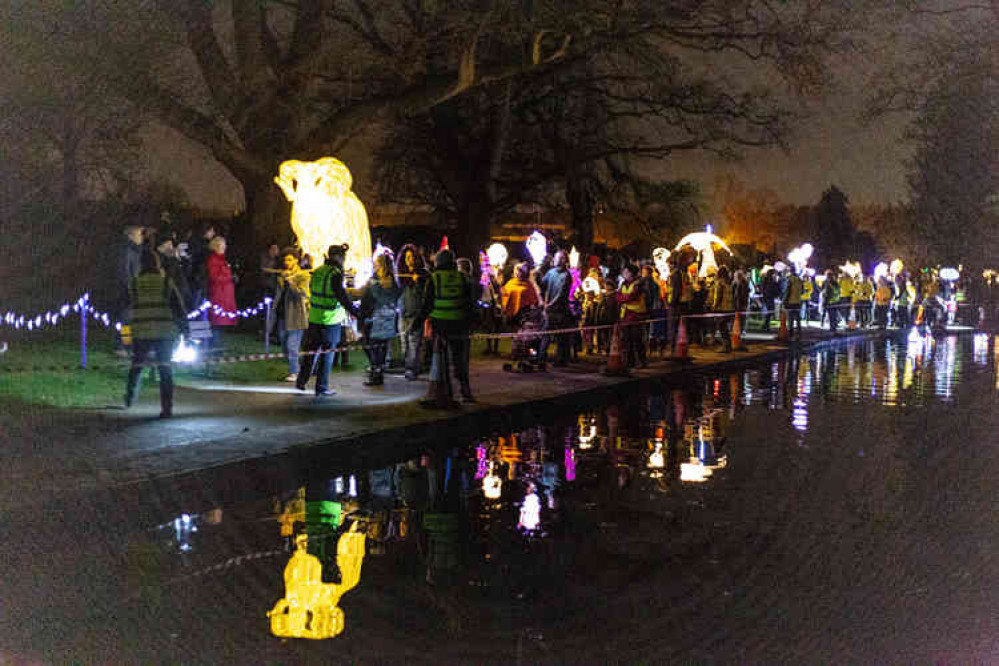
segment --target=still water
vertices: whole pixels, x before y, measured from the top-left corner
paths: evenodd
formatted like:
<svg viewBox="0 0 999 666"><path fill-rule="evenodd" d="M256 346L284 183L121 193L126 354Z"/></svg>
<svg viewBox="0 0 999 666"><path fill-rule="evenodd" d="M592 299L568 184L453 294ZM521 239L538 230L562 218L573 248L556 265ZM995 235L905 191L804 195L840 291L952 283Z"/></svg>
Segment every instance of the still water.
<svg viewBox="0 0 999 666"><path fill-rule="evenodd" d="M148 488L140 508L118 505L49 507L30 519L3 523L0 654L46 663L673 663L691 660L730 663L999 663L999 528L998 345L987 335L930 339L868 341L736 370L707 372L622 397L617 402L462 441L418 443L376 463L311 469L274 490L211 507L199 496L165 514L157 511L157 489ZM312 594L331 595L341 611L326 613ZM327 641L276 635L332 635Z"/></svg>

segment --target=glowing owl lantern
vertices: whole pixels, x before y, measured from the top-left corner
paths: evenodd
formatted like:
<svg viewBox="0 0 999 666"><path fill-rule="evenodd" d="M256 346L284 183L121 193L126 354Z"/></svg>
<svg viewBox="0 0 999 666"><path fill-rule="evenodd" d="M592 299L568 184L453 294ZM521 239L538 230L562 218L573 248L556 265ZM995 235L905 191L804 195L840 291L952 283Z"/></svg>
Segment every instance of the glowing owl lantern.
<svg viewBox="0 0 999 666"><path fill-rule="evenodd" d="M537 231L533 231L525 243L528 251L533 261L535 266L539 266L543 261L547 255L547 241L544 235Z"/></svg>
<svg viewBox="0 0 999 666"><path fill-rule="evenodd" d="M324 260L329 245L346 243L349 247L344 268L355 273L355 284L360 284L370 276L372 251L367 215L363 204L352 191L352 177L348 168L340 161L331 157L325 157L313 162L291 160L281 163L276 181L292 205L291 226L304 253L319 261Z"/></svg>

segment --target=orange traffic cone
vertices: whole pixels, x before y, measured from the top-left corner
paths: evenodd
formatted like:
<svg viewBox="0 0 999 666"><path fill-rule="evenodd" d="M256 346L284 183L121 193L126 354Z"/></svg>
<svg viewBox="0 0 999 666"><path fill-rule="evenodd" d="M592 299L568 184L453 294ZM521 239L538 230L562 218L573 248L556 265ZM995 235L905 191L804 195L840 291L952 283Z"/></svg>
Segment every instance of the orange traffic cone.
<svg viewBox="0 0 999 666"><path fill-rule="evenodd" d="M628 370L623 361L621 351L621 339L620 324L616 323L613 328L611 345L607 364L603 367L603 374L610 376L623 376L628 374Z"/></svg>
<svg viewBox="0 0 999 666"><path fill-rule="evenodd" d="M918 306L915 324L920 327L924 322L924 309L923 305Z"/></svg>
<svg viewBox="0 0 999 666"><path fill-rule="evenodd" d="M787 309L781 308L780 324L777 339L780 342L788 342L787 316Z"/></svg>
<svg viewBox="0 0 999 666"><path fill-rule="evenodd" d="M675 345L673 359L684 360L689 359L688 340L685 322L685 318L681 316L679 324L676 343Z"/></svg>
<svg viewBox="0 0 999 666"><path fill-rule="evenodd" d="M742 339L741 318L737 312L734 316L733 324L731 328L730 338L731 350L742 351L746 349Z"/></svg>

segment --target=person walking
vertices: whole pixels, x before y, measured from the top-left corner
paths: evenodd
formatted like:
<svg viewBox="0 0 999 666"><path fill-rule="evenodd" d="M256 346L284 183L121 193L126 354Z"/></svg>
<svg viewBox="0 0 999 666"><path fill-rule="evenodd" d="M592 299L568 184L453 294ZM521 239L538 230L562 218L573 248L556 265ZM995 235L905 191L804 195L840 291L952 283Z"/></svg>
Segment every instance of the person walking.
<svg viewBox="0 0 999 666"><path fill-rule="evenodd" d="M519 329L523 315L531 309L540 306L540 298L535 284L529 279L530 269L528 264L521 262L515 266L513 277L503 285L501 289L502 307L501 314L506 325L514 330Z"/></svg>
<svg viewBox="0 0 999 666"><path fill-rule="evenodd" d="M750 300L750 290L749 279L745 271L740 269L735 271L733 279L732 292L733 290L733 304L735 312L735 316L739 318L740 330L742 335L740 337L740 345L742 338L746 332L747 318Z"/></svg>
<svg viewBox="0 0 999 666"><path fill-rule="evenodd" d="M208 318L212 332L212 349L217 350L221 348L222 342L222 332L225 328L234 326L237 322L236 317L232 313L236 311L235 288L232 270L225 256L227 245L225 239L221 236L215 236L209 243L210 253L206 261L207 287L207 298L211 305L208 311Z"/></svg>
<svg viewBox="0 0 999 666"><path fill-rule="evenodd" d="M585 351L586 355L593 355L597 336L595 331L589 329L599 325L598 314L603 288L603 278L598 268L591 268L588 272L586 279L582 280L577 289L576 299L581 302L581 314L580 329L587 329L582 331Z"/></svg>
<svg viewBox="0 0 999 666"><path fill-rule="evenodd" d="M832 270L827 270L825 274L825 280L823 284L821 293L823 309L826 316L828 316L829 325L829 329L834 335L837 331L839 318L838 306L839 294L839 284Z"/></svg>
<svg viewBox="0 0 999 666"><path fill-rule="evenodd" d="M765 311L762 330L767 334L770 330L772 318L776 311L776 302L780 295L780 288L776 270L771 269L766 272L763 277L761 286L762 298Z"/></svg>
<svg viewBox="0 0 999 666"><path fill-rule="evenodd" d="M177 322L185 322L185 316L183 299L177 287L162 268L157 254L151 250L145 250L140 257L139 273L132 279L130 287L130 304L132 315L133 354L132 364L127 377L124 405L129 409L137 398L144 362L150 354L155 356L158 371L161 409L160 418L171 418L173 411L173 383L171 362L175 340L180 332Z"/></svg>
<svg viewBox="0 0 999 666"><path fill-rule="evenodd" d="M621 308L622 334L625 350L625 363L627 367L648 367L644 348L641 328L647 315L647 303L638 278L638 269L632 265L626 265L622 271L624 281L617 295L617 300Z"/></svg>
<svg viewBox="0 0 999 666"><path fill-rule="evenodd" d="M874 295L875 311L875 325L879 327L883 330L887 328L889 311L892 298L892 288L888 278L882 275L878 280L877 288Z"/></svg>
<svg viewBox="0 0 999 666"><path fill-rule="evenodd" d="M802 337L802 329L801 314L804 288L804 284L801 278L793 268L788 274L782 299L782 307L787 313L787 321L789 338L795 338L800 341Z"/></svg>
<svg viewBox="0 0 999 666"><path fill-rule="evenodd" d="M428 392L420 402L425 407L449 407L452 403L449 389L450 383L449 377L452 368L460 386L462 402L475 402L470 385L467 350L469 343L469 333L474 301L471 281L467 276L457 270L454 255L450 249L445 248L435 256L435 269L427 282L422 317L431 321L433 351Z"/></svg>
<svg viewBox="0 0 999 666"><path fill-rule="evenodd" d="M866 278L862 275L857 277L854 286L852 297L852 302L858 327L862 328L869 327L872 321L872 305L876 290L873 277Z"/></svg>
<svg viewBox="0 0 999 666"><path fill-rule="evenodd" d="M729 269L725 266L721 266L718 270L712 285L711 306L712 312L716 314L715 321L715 333L721 337L721 342L726 353L732 351L730 331L730 327L734 310L734 292L733 285L729 278Z"/></svg>
<svg viewBox="0 0 999 666"><path fill-rule="evenodd" d="M401 338L405 369L405 378L409 381L416 380L423 368L421 351L424 331L424 321L421 316L429 273L424 259L415 246L408 244L401 248L396 269L401 290L398 304L400 319Z"/></svg>
<svg viewBox="0 0 999 666"><path fill-rule="evenodd" d="M275 319L282 320L282 328L279 332L283 349L288 361L288 374L283 381L290 382L296 381L300 368L299 353L303 336L308 327L309 307L309 286L310 276L308 272L301 269L296 251L290 247L282 252L282 271L277 277L277 289L273 309L276 314Z"/></svg>
<svg viewBox="0 0 999 666"><path fill-rule="evenodd" d="M375 272L363 289L360 308L362 325L364 331L370 365L369 375L365 382L365 386L382 386L384 382L384 372L389 342L397 336L397 305L402 291L397 283L394 264L391 257L387 252L378 256L375 262Z"/></svg>
<svg viewBox="0 0 999 666"><path fill-rule="evenodd" d="M568 269L568 257L564 251L558 251L554 258L554 267L549 270L540 281L540 288L545 317L545 330L557 330L569 328L574 324L569 302L572 283L572 276ZM561 333L556 335L556 356L553 366L558 367L567 367L570 355L570 333ZM539 355L542 361L547 361L547 352L552 340L552 335L544 335L541 341Z"/></svg>
<svg viewBox="0 0 999 666"><path fill-rule="evenodd" d="M311 375L316 374L315 393L316 397L335 395L336 391L329 387L329 377L335 351L340 342L341 329L349 314L356 317L360 314L344 288L343 263L349 246L345 244L329 246L325 263L312 273L309 289L310 295L308 326L303 340L302 351L315 352L312 362L301 363L295 387L304 392Z"/></svg>
<svg viewBox="0 0 999 666"><path fill-rule="evenodd" d="M124 228L124 239L119 251L118 262L116 274L117 292L117 306L115 316L124 325L130 325L131 321L130 298L130 292L132 281L140 272L141 259L143 251L144 227L137 225L130 225ZM117 353L122 356L127 356L128 348L120 332L115 331L115 345Z"/></svg>

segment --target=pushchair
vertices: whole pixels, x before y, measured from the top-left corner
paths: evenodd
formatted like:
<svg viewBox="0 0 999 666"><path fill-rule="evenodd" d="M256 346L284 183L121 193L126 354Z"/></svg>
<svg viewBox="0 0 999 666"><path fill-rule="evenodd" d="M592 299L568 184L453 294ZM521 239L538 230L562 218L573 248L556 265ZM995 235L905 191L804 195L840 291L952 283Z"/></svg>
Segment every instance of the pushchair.
<svg viewBox="0 0 999 666"><path fill-rule="evenodd" d="M514 321L518 331L511 342L511 362L504 364L503 369L509 372L516 372L529 373L535 371L546 371L547 367L539 352L544 328L544 314L540 308L530 308L521 313Z"/></svg>

